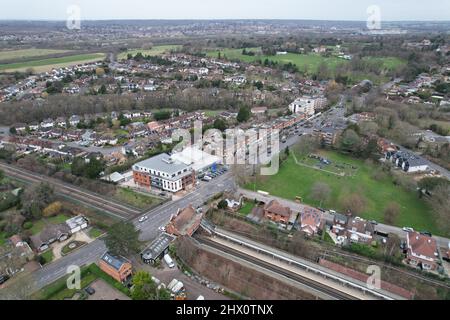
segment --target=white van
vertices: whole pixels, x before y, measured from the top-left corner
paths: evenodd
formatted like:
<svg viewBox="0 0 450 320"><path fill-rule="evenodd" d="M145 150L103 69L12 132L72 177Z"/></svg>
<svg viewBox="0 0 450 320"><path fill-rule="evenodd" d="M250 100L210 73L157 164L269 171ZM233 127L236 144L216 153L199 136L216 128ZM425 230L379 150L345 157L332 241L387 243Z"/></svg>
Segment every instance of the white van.
<svg viewBox="0 0 450 320"><path fill-rule="evenodd" d="M164 256L164 260L169 267L170 268L174 268L175 266L175 265L171 257L167 254L165 255Z"/></svg>

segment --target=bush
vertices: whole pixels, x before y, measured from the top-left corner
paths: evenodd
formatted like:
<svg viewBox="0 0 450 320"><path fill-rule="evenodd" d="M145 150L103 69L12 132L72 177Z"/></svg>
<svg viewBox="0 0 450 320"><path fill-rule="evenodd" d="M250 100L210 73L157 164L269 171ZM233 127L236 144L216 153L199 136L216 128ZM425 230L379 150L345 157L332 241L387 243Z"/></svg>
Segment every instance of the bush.
<svg viewBox="0 0 450 320"><path fill-rule="evenodd" d="M28 221L23 224L23 229L28 230L32 228L33 227L33 223L30 221Z"/></svg>

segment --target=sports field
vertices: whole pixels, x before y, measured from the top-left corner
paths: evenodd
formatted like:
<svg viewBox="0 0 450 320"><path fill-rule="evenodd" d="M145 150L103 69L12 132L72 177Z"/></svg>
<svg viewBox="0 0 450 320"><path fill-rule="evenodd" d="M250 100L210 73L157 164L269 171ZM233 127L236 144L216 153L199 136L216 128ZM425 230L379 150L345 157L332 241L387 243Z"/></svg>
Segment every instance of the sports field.
<svg viewBox="0 0 450 320"><path fill-rule="evenodd" d="M373 178L374 167L360 160L334 152L321 151L316 153L331 161L330 168L322 165L322 170L305 166L297 163L292 155L283 163L277 175L262 177L257 182L248 183L245 187L251 190L261 190L266 191L273 195L293 200L298 196L302 197L304 203L319 207L320 203L312 198L312 188L316 182L326 183L331 189L329 200L321 205L325 208L343 211L343 201L349 194L359 194L365 198L365 208L360 216L367 219L373 219L383 223L384 217L384 211L388 203L395 202L400 206L401 211L394 224L400 227L408 226L421 230L427 230L436 234L442 234L436 224L430 207L418 197L416 193L407 191L398 186L394 185L391 177L387 176L378 181ZM335 164L355 167L350 175L340 176L328 171L332 171Z"/></svg>
<svg viewBox="0 0 450 320"><path fill-rule="evenodd" d="M71 52L68 50L44 49L23 49L21 50L10 50L0 51L0 61L9 60L18 60L32 58L47 56L57 54L61 54Z"/></svg>
<svg viewBox="0 0 450 320"><path fill-rule="evenodd" d="M86 54L72 55L58 58L54 58L30 61L17 63L7 64L0 64L0 71L7 72L17 72L15 71L23 72L31 68L37 73L49 71L54 68L66 67L83 63L94 62L103 60L105 57L105 53L94 53L90 54Z"/></svg>
<svg viewBox="0 0 450 320"><path fill-rule="evenodd" d="M181 45L163 45L159 46L155 46L150 49L146 50L147 49L131 49L126 51L119 54L118 57L119 60L124 59L126 59L128 54L132 54L133 56L140 52L141 53L145 56L145 55L154 56L161 55L165 53L169 53L171 49L172 50L179 48L181 48Z"/></svg>

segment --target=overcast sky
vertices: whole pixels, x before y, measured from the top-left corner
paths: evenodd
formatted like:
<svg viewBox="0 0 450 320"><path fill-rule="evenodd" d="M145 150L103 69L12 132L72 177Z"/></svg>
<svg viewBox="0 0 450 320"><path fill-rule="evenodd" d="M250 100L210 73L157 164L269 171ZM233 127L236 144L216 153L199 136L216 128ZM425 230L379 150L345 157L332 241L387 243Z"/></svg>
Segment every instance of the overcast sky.
<svg viewBox="0 0 450 320"><path fill-rule="evenodd" d="M107 19L306 19L329 20L355 20L366 21L368 17L367 8L372 5L380 6L382 20L450 20L450 0L219 0L87 0L1 0L0 19L53 20L67 20L67 8L74 3L81 8L81 16L84 20Z"/></svg>

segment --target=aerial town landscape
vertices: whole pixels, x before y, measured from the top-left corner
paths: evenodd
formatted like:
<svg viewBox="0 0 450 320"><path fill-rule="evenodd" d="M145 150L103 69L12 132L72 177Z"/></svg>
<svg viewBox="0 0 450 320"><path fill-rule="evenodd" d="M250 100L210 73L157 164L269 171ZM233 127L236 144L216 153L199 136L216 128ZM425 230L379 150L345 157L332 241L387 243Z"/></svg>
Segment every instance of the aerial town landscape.
<svg viewBox="0 0 450 320"><path fill-rule="evenodd" d="M0 15L0 300L9 300L393 300L450 300L450 22L432 18L371 21L367 3L361 6L360 19L235 19L161 20L116 18L78 19L76 15L89 9L65 4L59 19ZM448 2L435 0L444 12L450 12Z"/></svg>

